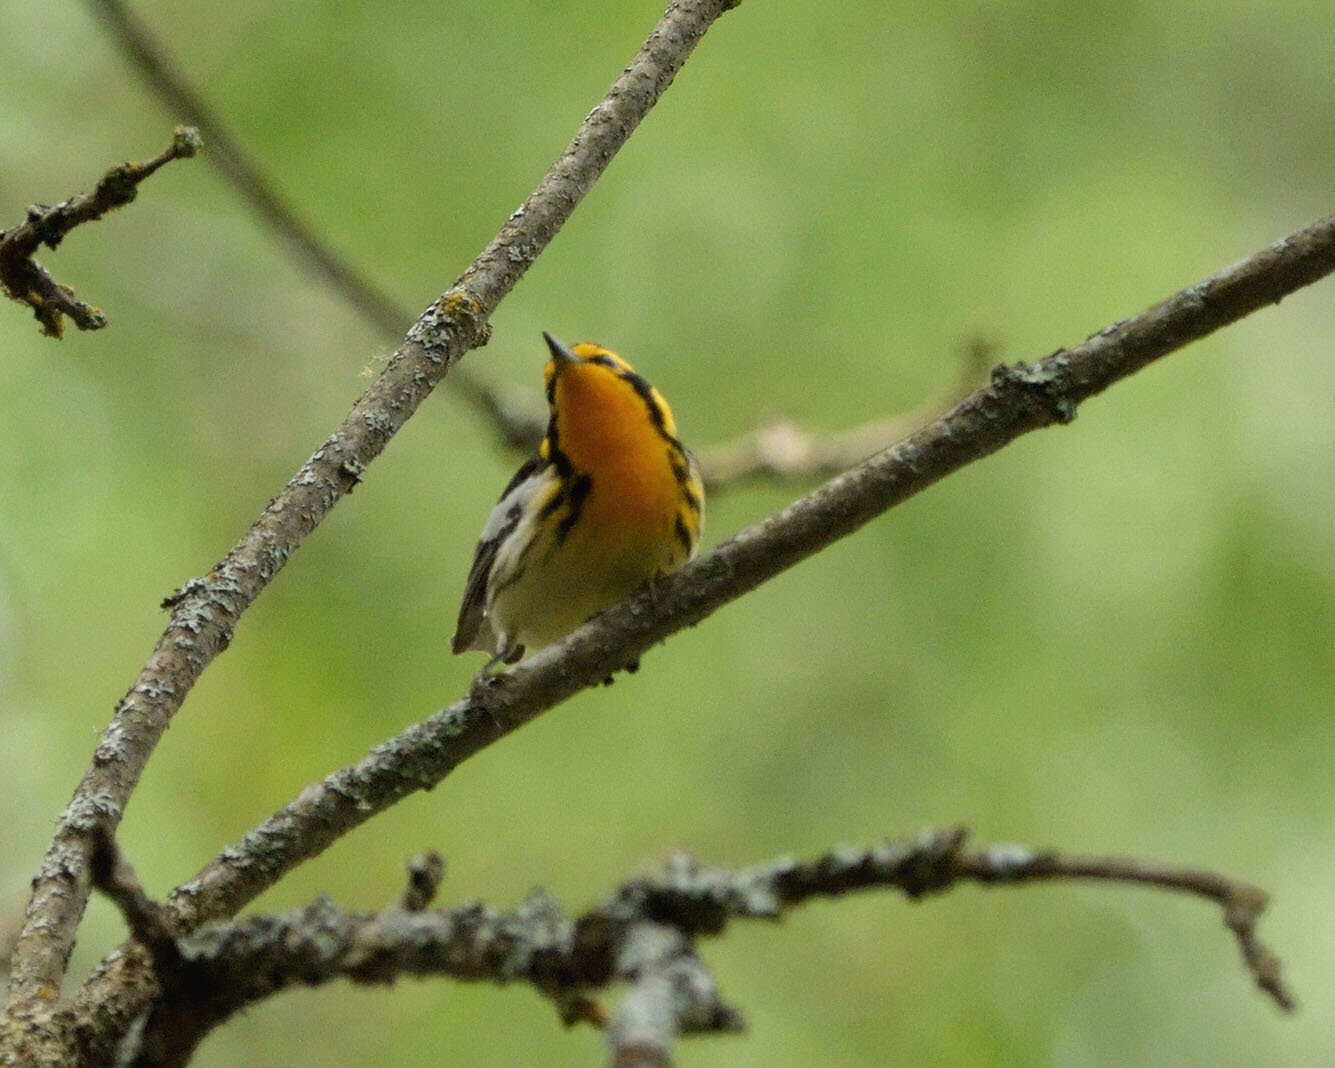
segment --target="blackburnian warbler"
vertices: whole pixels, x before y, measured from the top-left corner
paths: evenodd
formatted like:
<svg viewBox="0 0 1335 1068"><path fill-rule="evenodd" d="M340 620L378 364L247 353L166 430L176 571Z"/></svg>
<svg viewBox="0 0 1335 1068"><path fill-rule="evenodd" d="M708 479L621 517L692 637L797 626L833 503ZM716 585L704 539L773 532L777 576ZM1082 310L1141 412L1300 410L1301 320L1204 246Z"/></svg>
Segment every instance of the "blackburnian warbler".
<svg viewBox="0 0 1335 1068"><path fill-rule="evenodd" d="M454 653L478 649L493 654L484 671L499 662L510 663L551 643L652 580L678 568L696 553L703 520L703 489L695 461L676 436L675 420L664 398L619 356L594 344L582 343L569 348L544 332L551 359L543 370L551 421L537 454L517 471L484 525L470 570L452 646Z"/></svg>

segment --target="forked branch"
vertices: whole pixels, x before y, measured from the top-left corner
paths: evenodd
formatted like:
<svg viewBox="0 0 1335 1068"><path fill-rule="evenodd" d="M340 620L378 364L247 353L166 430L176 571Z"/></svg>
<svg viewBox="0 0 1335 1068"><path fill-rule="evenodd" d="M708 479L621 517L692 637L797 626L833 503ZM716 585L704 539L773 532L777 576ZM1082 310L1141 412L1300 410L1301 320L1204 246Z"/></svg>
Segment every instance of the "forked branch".
<svg viewBox="0 0 1335 1068"><path fill-rule="evenodd" d="M297 863L320 852L348 830L407 795L436 785L465 759L579 691L599 683L678 630L697 623L716 610L964 466L991 454L1026 432L1074 419L1077 404L1155 359L1335 270L1335 216L1320 220L1237 265L1037 363L996 368L990 384L897 445L874 456L765 519L733 535L685 567L588 622L560 642L519 663L504 676L479 680L467 696L374 748L363 759L311 787L176 891L172 905L187 928L234 912Z"/></svg>
<svg viewBox="0 0 1335 1068"><path fill-rule="evenodd" d="M997 368L991 383L921 430L734 537L653 589L607 612L491 685L479 685L464 699L374 749L363 760L313 786L176 891L161 918L177 936L229 916L286 872L391 803L436 783L470 755L588 685L594 685L660 641L958 469L1003 447L1025 432L1072 419L1079 403L1150 362L1335 270L1335 219L1327 218L1139 314L1032 365ZM156 984L142 954L127 954L99 969L73 1008L52 1008L94 870L115 881L117 868L94 865L162 732L205 667L226 646L241 615L459 358L487 337L487 318L553 236L730 0L678 0L539 186L462 277L419 318L386 370L221 563L169 599L173 616L155 652L119 707L67 811L38 877L15 959L7 1030L0 1038L0 1055L67 1056L73 1040L87 1061L103 1059L150 1000ZM1258 977L1267 971L1244 910L1234 909L1231 922ZM1057 876L1035 864L1031 878Z"/></svg>
<svg viewBox="0 0 1335 1068"><path fill-rule="evenodd" d="M690 625L962 467L993 453L1025 432L1073 419L1078 404L1157 358L1335 271L1335 218L1327 216L1240 263L1036 363L996 368L991 383L899 444L872 457L775 514L729 538L681 570L582 626L562 641L525 660L499 679L476 683L469 695L372 749L364 758L311 786L174 891L168 902L175 922L183 932L232 915L295 866L316 855L353 828L412 793L435 786L467 758L584 688L596 685L674 632ZM151 992L132 954L123 954L92 979L76 1002L73 1024L95 1049L108 1019L132 1020Z"/></svg>
<svg viewBox="0 0 1335 1068"><path fill-rule="evenodd" d="M59 820L53 842L35 879L26 920L13 956L8 1012L33 1026L16 1030L24 1044L51 1041L56 1046L33 1055L60 1058L60 1039L51 1020L51 996L58 988L87 898L89 866L97 836L114 833L124 807L162 733L204 669L228 644L238 620L314 527L322 521L450 369L469 350L487 340L489 315L545 248L666 88L710 25L737 0L674 0L640 49L533 192L456 283L419 316L387 367L221 562L168 599L172 616L151 657L119 705L71 802ZM0 1060L13 1047L0 1034Z"/></svg>
<svg viewBox="0 0 1335 1068"><path fill-rule="evenodd" d="M25 222L0 233L0 288L15 301L28 305L47 336L59 338L63 335L64 317L69 316L81 330L101 329L107 322L102 311L75 297L73 288L56 281L33 257L42 244L54 250L73 228L100 218L108 212L134 200L139 184L170 160L194 156L203 143L195 128L183 125L175 130L172 143L159 155L144 163L128 162L108 170L92 192L79 194L54 206L35 205L29 208Z"/></svg>
<svg viewBox="0 0 1335 1068"><path fill-rule="evenodd" d="M1245 961L1260 986L1286 1011L1294 1004L1281 979L1278 960L1258 943L1253 928L1267 898L1259 889L1215 873L1178 868L1130 858L1084 858L1008 845L966 852L963 828L929 832L864 850L838 849L807 863L786 857L741 869L703 867L684 854L673 858L661 872L628 880L597 907L569 919L553 898L538 890L514 911L498 912L479 904L432 910L398 904L377 914L345 913L326 900L281 916L257 916L211 926L163 948L163 920L120 860L99 864L99 887L119 905L135 937L151 949L159 987L138 1037L135 1065L183 1065L202 1037L236 1012L295 985L320 985L340 979L385 984L405 976L529 984L554 1001L565 1023L588 1021L606 1027L615 1065L668 1064L678 1035L741 1030L743 1016L721 999L713 973L697 951L700 938L721 936L736 919L780 920L787 911L814 898L835 898L863 890L896 889L914 900L970 882L990 886L1045 880L1102 880L1187 892L1217 903L1243 945ZM630 984L622 1004L608 1017L594 997L617 982ZM422 864L413 864L409 894L414 894ZM439 873L439 856L425 865Z"/></svg>

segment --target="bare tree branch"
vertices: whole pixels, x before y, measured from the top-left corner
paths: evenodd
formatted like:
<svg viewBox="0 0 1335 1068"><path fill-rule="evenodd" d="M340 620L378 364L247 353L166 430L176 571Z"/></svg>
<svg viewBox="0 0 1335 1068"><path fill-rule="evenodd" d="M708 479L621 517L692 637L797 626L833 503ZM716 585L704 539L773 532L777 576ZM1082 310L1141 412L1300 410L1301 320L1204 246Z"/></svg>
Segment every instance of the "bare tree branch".
<svg viewBox="0 0 1335 1068"><path fill-rule="evenodd" d="M334 252L281 194L201 92L192 85L147 24L135 16L122 0L85 0L129 60L171 114L184 118L203 132L210 146L209 157L262 222L312 275L327 284L369 324L388 337L398 337L415 316ZM545 426L542 414L512 404L464 367L454 372L453 387L489 418L503 441L513 448L535 448Z"/></svg>
<svg viewBox="0 0 1335 1068"><path fill-rule="evenodd" d="M468 696L376 747L361 760L314 785L177 890L172 903L186 927L230 914L268 886L292 865L314 855L351 828L410 793L436 785L466 758L578 691L597 684L676 631L695 624L717 609L963 466L989 455L1025 432L1073 419L1077 404L1155 359L1335 269L1335 219L1332 215L1239 264L1034 365L997 368L991 383L915 434L728 539L677 572L590 621L558 643L519 663L504 676L480 678Z"/></svg>
<svg viewBox="0 0 1335 1068"><path fill-rule="evenodd" d="M99 219L106 213L131 202L137 194L138 184L172 159L193 157L203 144L196 129L182 125L175 130L172 143L161 154L144 163L127 162L106 172L92 193L79 194L52 207L37 205L29 207L26 221L8 230L0 231L0 287L11 299L30 306L45 335L59 339L63 334L63 318L68 315L81 330L101 329L107 322L101 310L75 298L73 289L56 281L33 257L42 243L54 250L74 227Z"/></svg>
<svg viewBox="0 0 1335 1068"><path fill-rule="evenodd" d="M1026 431L1072 419L1079 403L1147 363L1335 270L1335 219L1326 218L1219 274L1036 364L997 368L992 383L929 426L727 542L680 573L593 621L496 682L477 685L468 698L379 747L359 763L316 785L176 892L169 915L183 931L225 915L377 810L440 779L469 755L587 685L594 684L659 641L971 461L992 453ZM65 1051L76 1020L50 1012L95 866L113 889L130 877L94 864L160 734L205 666L225 647L241 614L467 348L485 341L487 316L551 238L726 3L677 3L535 193L459 281L421 316L382 376L219 566L169 599L173 619L144 671L121 705L62 821L35 888L15 958L9 1018L0 1037L0 1057ZM103 968L84 991L85 998L116 983L120 998L98 1022L82 1021L85 1054L135 1016L153 988L153 976L128 956ZM1255 908L1234 901L1228 918L1260 983L1285 1001L1273 960L1254 940ZM685 958L673 949L642 974L660 977ZM1136 881L1153 883L1152 872L1132 865ZM1036 867L1031 879L1065 874Z"/></svg>
<svg viewBox="0 0 1335 1068"><path fill-rule="evenodd" d="M122 0L85 0L141 76L172 114L183 117L204 132L210 145L210 158L262 221L312 274L323 280L374 327L393 337L412 319L411 313L335 253L279 192L202 93L189 80L148 25L131 13ZM764 418L751 432L696 452L708 489L753 478L806 479L832 476L910 434L944 407L965 397L982 379L992 354L990 344L975 341L966 348L957 384L936 402L851 429L820 436L784 418ZM526 451L535 450L545 428L545 413L512 403L464 367L454 371L453 387L490 419L506 446Z"/></svg>
<svg viewBox="0 0 1335 1068"><path fill-rule="evenodd" d="M660 873L627 881L601 905L569 920L555 901L539 890L516 910L500 914L477 903L429 912L397 906L373 915L340 912L326 899L284 916L257 916L207 928L176 943L171 954L155 951L160 987L141 1032L135 1065L183 1065L202 1037L237 1011L295 985L321 985L338 979L385 984L403 976L446 976L462 980L529 984L558 1004L590 1004L592 994L620 981L631 985L607 1029L615 1065L667 1065L678 1035L742 1030L742 1016L721 1000L713 975L696 950L697 939L722 935L733 920L780 919L790 909L817 897L829 899L868 889L897 889L913 900L970 882L989 886L1058 879L1133 883L1194 894L1219 904L1235 931L1237 914L1244 913L1248 941L1270 962L1264 975L1252 966L1257 981L1283 1009L1293 1008L1276 959L1256 943L1253 928L1266 899L1262 890L1215 873L1177 868L1132 858L1083 858L1009 845L964 852L964 829L932 831L865 850L838 849L807 863L784 858L737 870L701 866L685 855L676 856ZM137 938L161 939L160 926L138 885L123 877L98 883L118 903Z"/></svg>
<svg viewBox="0 0 1335 1068"><path fill-rule="evenodd" d="M996 353L993 343L975 338L963 348L955 383L938 400L909 411L873 421L858 427L822 434L805 429L783 416L763 418L756 427L737 438L695 450L703 478L708 489L716 490L751 479L766 477L786 480L809 479L832 476L893 445L927 423L942 410L963 400L985 379L988 366Z"/></svg>
<svg viewBox="0 0 1335 1068"><path fill-rule="evenodd" d="M419 790L432 788L468 757L582 689L597 684L674 632L696 623L715 610L963 466L992 453L1026 432L1073 419L1078 404L1157 358L1238 319L1335 270L1335 218L1323 218L1240 263L1035 364L997 367L990 384L915 434L727 540L708 553L494 679L479 679L467 697L375 747L360 761L311 786L174 891L168 903L182 931L231 915L289 871L380 811ZM151 988L132 953L108 962L79 995L74 1016L98 1021L90 1036L109 1019L132 1020Z"/></svg>
<svg viewBox="0 0 1335 1068"><path fill-rule="evenodd" d="M384 372L358 400L347 417L272 501L249 531L207 575L192 581L167 600L173 615L147 664L120 704L72 801L61 817L44 864L35 878L27 918L15 951L10 981L9 1012L45 1018L62 976L88 894L88 868L97 834L114 832L126 802L159 738L204 668L229 644L236 622L314 527L328 514L452 366L471 348L486 341L489 315L548 244L676 74L704 33L734 0L675 0L605 97L587 116L569 145L537 187L461 277L418 318Z"/></svg>

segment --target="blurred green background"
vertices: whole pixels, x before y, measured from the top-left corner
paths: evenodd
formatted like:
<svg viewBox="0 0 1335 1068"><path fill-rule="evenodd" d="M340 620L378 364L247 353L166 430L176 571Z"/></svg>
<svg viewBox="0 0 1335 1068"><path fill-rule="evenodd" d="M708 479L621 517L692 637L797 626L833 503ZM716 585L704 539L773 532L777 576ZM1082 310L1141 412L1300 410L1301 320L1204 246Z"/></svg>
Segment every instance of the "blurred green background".
<svg viewBox="0 0 1335 1068"><path fill-rule="evenodd" d="M576 698L310 862L254 906L278 911L327 892L348 908L377 909L399 894L405 857L433 845L450 858L442 900L511 905L539 884L575 910L679 847L728 865L966 821L981 839L1162 858L1251 878L1275 894L1261 932L1283 957L1304 1011L1285 1020L1251 986L1216 909L1158 892L1072 886L955 893L915 906L882 894L801 908L780 926L740 926L706 949L727 997L751 1018L749 1036L685 1042L682 1065L1040 1064L1335 1064L1335 726L1335 282L1327 281L1157 365L1085 406L1073 426L1033 435L942 484L651 653L641 674ZM721 21L570 224L494 317L494 341L467 361L490 380L537 403L543 330L602 341L630 358L671 399L686 441L702 446L745 430L764 409L830 429L916 406L946 388L967 338L994 338L1000 359L1034 359L1193 282L1330 210L1335 158L1335 41L1321 5L1287 2L772 3L750 0ZM217 560L346 410L393 341L377 335L291 262L204 158L167 166L132 205L38 258L111 318L107 331L47 340L21 306L0 305L5 461L0 467L1 896L13 912L109 714L162 630L161 597ZM445 288L534 184L661 12L657 2L135 3L314 226L414 312ZM481 658L451 658L447 644L476 532L515 463L446 382L245 618L231 650L207 672L151 762L120 835L150 892L161 895L311 781L462 693ZM231 1023L206 1042L198 1064L586 1065L603 1057L596 1033L564 1030L533 991L406 981L391 991L341 986L283 996ZM106 166L165 146L173 123L78 2L0 6L0 226L92 184ZM712 498L706 541L716 541L806 489L762 484ZM118 916L95 900L75 955L75 977L123 936Z"/></svg>

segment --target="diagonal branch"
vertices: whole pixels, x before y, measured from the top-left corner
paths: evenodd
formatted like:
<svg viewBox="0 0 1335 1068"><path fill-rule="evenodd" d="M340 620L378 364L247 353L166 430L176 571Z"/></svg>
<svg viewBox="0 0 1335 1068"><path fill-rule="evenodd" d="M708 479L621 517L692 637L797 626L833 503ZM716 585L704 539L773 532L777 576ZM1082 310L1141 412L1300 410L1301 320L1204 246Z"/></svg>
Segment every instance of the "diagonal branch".
<svg viewBox="0 0 1335 1068"><path fill-rule="evenodd" d="M176 61L146 23L129 10L123 0L85 0L141 76L171 113L184 118L204 132L211 147L210 159L261 220L314 276L323 280L371 325L392 337L412 318L410 312L334 252L281 194L196 85L192 85ZM914 431L942 408L966 396L984 376L991 346L975 341L965 353L957 383L941 401L848 430L818 436L785 419L766 418L745 435L696 451L707 487L714 490L731 483L764 476L786 479L811 479L834 475ZM512 403L463 367L454 372L453 387L490 419L504 444L529 452L535 450L545 428L545 413Z"/></svg>
<svg viewBox="0 0 1335 1068"><path fill-rule="evenodd" d="M45 335L59 339L63 333L63 316L69 316L81 330L101 329L107 323L102 311L76 298L73 289L58 282L32 257L43 243L54 250L71 230L82 224L99 219L108 212L131 202L136 197L138 184L172 159L193 157L203 144L199 134L193 127L178 126L171 143L161 154L144 163L127 162L108 171L92 192L77 195L52 207L31 206L24 223L0 232L0 288L13 300L30 305Z"/></svg>
<svg viewBox="0 0 1335 1068"><path fill-rule="evenodd" d="M167 600L173 615L148 662L116 710L89 767L59 822L52 845L34 881L26 922L14 954L10 985L10 1012L42 1013L58 988L88 895L88 867L97 834L112 833L148 758L191 687L214 657L228 646L237 621L315 526L328 514L447 372L469 349L486 341L489 315L548 244L676 74L707 29L736 0L675 0L604 98L585 118L574 138L530 196L459 279L420 316L381 375L221 562Z"/></svg>
<svg viewBox="0 0 1335 1068"><path fill-rule="evenodd" d="M327 284L368 323L387 337L397 337L414 316L332 250L281 194L196 86L192 85L147 24L133 14L122 0L85 0L142 77L172 115L184 118L203 132L210 146L209 158L265 225L312 275ZM455 372L454 388L489 417L504 441L515 447L534 448L545 426L539 415L512 405L466 369Z"/></svg>
<svg viewBox="0 0 1335 1068"><path fill-rule="evenodd" d="M547 893L536 891L517 910L501 913L477 904L429 911L397 905L377 914L344 913L325 900L281 916L258 916L210 927L153 953L160 989L144 1021L136 1065L183 1065L202 1037L238 1011L295 985L320 985L341 979L364 983L390 983L403 976L444 976L458 980L529 984L558 1004L567 1023L583 1018L607 1028L615 1065L668 1064L678 1035L741 1030L743 1017L721 999L711 970L696 952L699 938L721 936L737 919L779 920L791 909L816 898L836 898L860 891L898 889L913 901L970 882L990 886L1048 880L1099 880L1187 892L1219 904L1232 926L1269 962L1264 973L1246 960L1258 982L1286 1011L1294 1004L1280 977L1278 960L1256 942L1253 929L1267 898L1262 890L1212 872L1180 869L1138 859L1070 857L1020 846L997 846L966 853L963 828L927 832L864 850L838 849L805 863L787 857L740 869L705 867L680 854L660 872L627 881L598 906L570 919ZM99 883L121 908L136 938L158 944L160 927L133 878ZM621 980L631 985L609 1022L592 996Z"/></svg>
<svg viewBox="0 0 1335 1068"><path fill-rule="evenodd" d="M186 928L233 913L296 864L317 854L348 830L411 793L433 787L467 758L580 690L597 684L673 633L702 620L709 614L964 466L994 452L1026 432L1073 419L1077 404L1154 360L1335 270L1335 215L1319 221L1237 265L1036 364L997 368L991 383L918 432L719 544L716 548L511 669L505 676L476 683L468 696L374 748L363 759L316 784L229 849L173 895L173 905Z"/></svg>
<svg viewBox="0 0 1335 1068"><path fill-rule="evenodd" d="M918 432L729 539L673 575L590 621L560 642L527 659L491 684L477 683L468 696L374 748L364 758L316 783L220 855L172 895L169 905L182 931L231 915L297 865L323 851L345 833L410 794L435 786L467 758L585 687L594 686L656 644L964 466L993 453L1026 432L1073 419L1078 404L1152 361L1335 271L1335 215L1313 223L1238 264L1037 363L996 368L991 383ZM80 1011L131 1020L151 988L128 956L108 964L79 995Z"/></svg>

